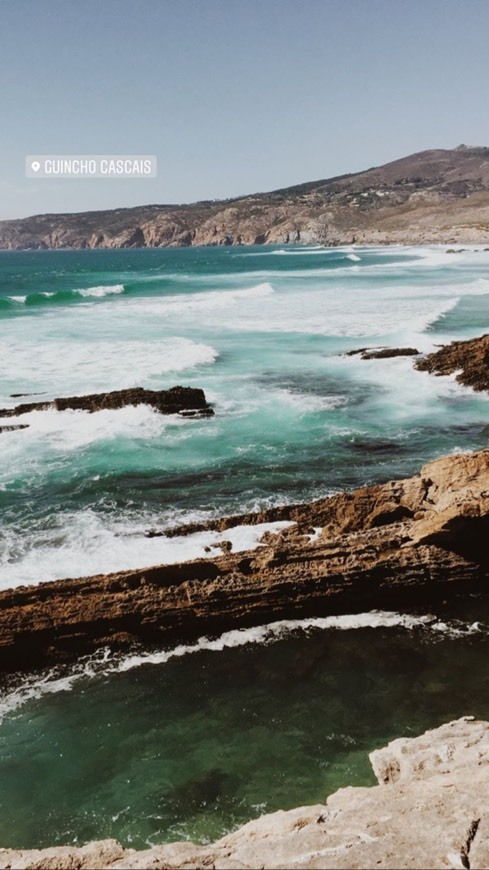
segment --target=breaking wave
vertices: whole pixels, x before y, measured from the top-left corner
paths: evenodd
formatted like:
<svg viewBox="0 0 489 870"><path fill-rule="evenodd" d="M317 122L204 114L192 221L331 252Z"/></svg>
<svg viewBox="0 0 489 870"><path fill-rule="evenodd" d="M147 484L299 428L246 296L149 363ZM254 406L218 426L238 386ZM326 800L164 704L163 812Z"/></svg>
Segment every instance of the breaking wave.
<svg viewBox="0 0 489 870"><path fill-rule="evenodd" d="M103 285L91 287L68 290L52 291L45 291L24 295L16 295L0 298L0 309L11 310L19 306L40 306L56 304L68 304L71 302L79 302L91 298L102 298L112 295L119 295L125 293L125 287L121 284L115 285Z"/></svg>

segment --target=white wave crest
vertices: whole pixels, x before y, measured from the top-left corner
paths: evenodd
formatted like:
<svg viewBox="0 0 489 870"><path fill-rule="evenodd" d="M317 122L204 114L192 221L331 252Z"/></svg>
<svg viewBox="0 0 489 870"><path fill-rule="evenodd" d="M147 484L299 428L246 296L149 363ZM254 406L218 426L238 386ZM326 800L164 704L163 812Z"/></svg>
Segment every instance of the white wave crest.
<svg viewBox="0 0 489 870"><path fill-rule="evenodd" d="M96 297L98 298L113 294L119 294L124 293L124 285L120 284L116 285L111 285L105 286L103 285L86 288L78 289L72 291L84 297Z"/></svg>
<svg viewBox="0 0 489 870"><path fill-rule="evenodd" d="M0 721L26 704L43 696L71 690L79 683L99 676L118 675L146 665L164 665L171 660L205 651L216 652L255 644L262 645L280 641L294 632L325 631L349 631L367 629L400 629L408 631L419 630L455 638L480 633L487 633L487 629L479 623L445 622L428 615L417 616L386 611L371 611L365 613L283 620L250 628L236 629L225 632L216 638L201 637L195 643L178 645L172 649L153 652L126 654L114 654L106 649L79 661L68 674L61 674L59 669L52 669L41 676L32 675L24 679L20 685L0 695Z"/></svg>
<svg viewBox="0 0 489 870"><path fill-rule="evenodd" d="M233 553L252 550L259 546L264 532L278 532L294 524L286 521L237 526L224 532L206 531L180 537L146 536L143 529L137 532L131 518L107 519L90 510L86 510L63 517L57 525L49 530L31 531L29 535L7 535L2 548L0 588L14 588L21 585L33 585L66 577L68 569L71 577L77 577L149 567L153 565L172 564L203 558L215 558L223 553L222 545L224 541L230 542ZM109 422L107 437L113 436ZM88 418L101 416L97 415L84 415ZM75 429L74 438L78 437Z"/></svg>
<svg viewBox="0 0 489 870"><path fill-rule="evenodd" d="M84 336L67 338L62 335L35 337L31 331L22 342L10 334L0 344L0 372L14 371L19 392L43 392L56 396L114 390L134 386L143 386L162 389L161 376L194 368L196 366L213 364L220 354L211 346L178 336L161 339L136 340L132 338L125 340L83 340ZM3 407L11 407L15 404L7 392L1 403Z"/></svg>

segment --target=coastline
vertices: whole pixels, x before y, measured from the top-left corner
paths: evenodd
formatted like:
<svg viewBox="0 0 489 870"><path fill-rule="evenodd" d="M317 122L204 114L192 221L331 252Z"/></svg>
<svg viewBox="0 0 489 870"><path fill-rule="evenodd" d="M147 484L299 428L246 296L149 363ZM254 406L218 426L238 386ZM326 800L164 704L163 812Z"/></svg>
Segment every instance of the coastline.
<svg viewBox="0 0 489 870"><path fill-rule="evenodd" d="M0 665L4 672L37 667L89 653L104 645L123 650L139 643L161 644L289 618L360 612L374 608L394 609L415 605L429 606L455 593L487 592L489 565L482 538L489 522L489 449L470 454L457 454L427 463L415 477L345 493L305 505L285 507L219 521L219 528L281 520L294 523L281 531L265 534L262 544L254 550L193 561L89 577L48 582L1 592Z"/></svg>
<svg viewBox="0 0 489 870"><path fill-rule="evenodd" d="M55 581L5 590L0 595L0 666L5 672L70 662L105 645L116 651L175 644L179 641L290 618L358 613L373 608L398 609L419 606L425 609L461 596L486 594L489 564L482 542L488 525L489 450L445 456L425 465L417 476L365 487L306 504L289 505L180 526L161 533L149 527L147 537L183 538L196 532L220 532L222 555L211 553L204 559ZM479 339L456 343L425 358L427 373L452 375L475 390L487 391L486 382L478 377L484 370L486 335ZM65 858L75 867L101 866L106 857L110 867L127 861L127 853L117 844L88 846L80 855L69 847L46 854L0 853L0 860L21 862L15 866L64 866ZM226 531L272 523L284 523L284 528L267 531L254 549L237 553L226 542ZM175 867L193 859L196 847L189 843L178 845ZM309 853L302 843L297 866L326 866L323 856L309 860ZM295 831L307 816L307 807L288 814ZM251 825L252 832L269 823L269 816ZM199 853L198 861L209 858L209 852ZM396 355L400 349L389 349L384 355ZM420 356L413 347L401 351ZM464 358L470 364L465 379ZM365 840L359 847L364 856Z"/></svg>
<svg viewBox="0 0 489 870"><path fill-rule="evenodd" d="M125 209L65 214L47 214L0 222L0 248L9 249L180 247L224 245L228 246L301 243L316 243L332 246L356 244L452 244L487 243L489 222L487 148L462 146L454 149L438 149L423 151L365 171L217 201L208 200L184 204L148 205Z"/></svg>
<svg viewBox="0 0 489 870"><path fill-rule="evenodd" d="M210 866L216 870L296 868L391 868L479 868L487 867L489 848L487 805L489 798L489 723L467 716L413 738L400 738L370 753L369 758L378 782L376 786L343 788L331 795L321 804L266 815L248 823L214 843L201 845L186 841L154 846L140 852L123 848L115 839L93 842L80 847L55 847L38 850L0 849L0 869L43 870L68 867L74 870L91 870L97 868L200 868Z"/></svg>

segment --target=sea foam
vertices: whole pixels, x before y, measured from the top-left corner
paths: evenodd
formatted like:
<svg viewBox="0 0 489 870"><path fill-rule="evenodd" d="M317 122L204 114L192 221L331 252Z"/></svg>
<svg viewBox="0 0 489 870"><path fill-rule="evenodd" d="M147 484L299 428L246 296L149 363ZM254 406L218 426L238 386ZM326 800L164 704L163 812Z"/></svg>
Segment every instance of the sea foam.
<svg viewBox="0 0 489 870"><path fill-rule="evenodd" d="M0 589L12 588L22 585L33 585L66 577L68 571L71 577L77 577L149 567L160 564L173 564L203 558L214 558L224 553L221 544L229 541L233 552L252 550L260 545L260 539L266 531L278 532L294 524L287 521L238 526L222 532L206 531L180 537L146 536L143 532L135 533L135 525L130 516L114 519L103 517L90 509L63 516L62 525L56 524L49 529L32 530L29 536L25 533L19 537L10 532L5 539L0 563L1 571Z"/></svg>
<svg viewBox="0 0 489 870"><path fill-rule="evenodd" d="M175 372L180 372L202 365L212 364L218 357L218 351L209 345L178 336L157 339L139 340L129 337L125 340L104 340L81 335L66 337L58 333L45 335L42 341L29 334L23 341L10 334L0 343L0 372L15 372L15 384L24 392L46 391L55 396L79 394L120 389L132 386L146 386L161 389L161 382L147 381ZM7 393L2 400L2 405L9 408L16 404Z"/></svg>
<svg viewBox="0 0 489 870"><path fill-rule="evenodd" d="M205 652L220 652L250 645L264 645L280 641L297 632L374 630L389 630L420 631L450 638L456 638L478 634L487 634L487 627L478 622L472 623L455 620L447 622L428 615L413 615L396 612L376 610L364 613L282 620L254 627L230 630L215 638L203 636L194 643L182 644L170 649L124 654L111 652L107 649L101 649L94 655L81 659L69 669L53 668L40 675L30 675L14 686L0 694L0 721L26 704L43 696L72 690L79 684L94 678L120 674L145 666L163 666L173 659Z"/></svg>

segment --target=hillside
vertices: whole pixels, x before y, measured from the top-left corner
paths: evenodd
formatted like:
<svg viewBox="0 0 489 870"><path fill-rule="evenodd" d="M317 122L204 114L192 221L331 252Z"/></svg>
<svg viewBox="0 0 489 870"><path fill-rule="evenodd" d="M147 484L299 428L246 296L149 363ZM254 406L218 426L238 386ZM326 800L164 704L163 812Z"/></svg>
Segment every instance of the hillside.
<svg viewBox="0 0 489 870"><path fill-rule="evenodd" d="M301 184L273 191L222 201L207 201L183 205L151 205L133 208L83 213L42 215L0 223L0 249L159 247L174 246L317 242L326 245L400 243L489 243L489 148L460 146L451 150L427 150L363 172Z"/></svg>

